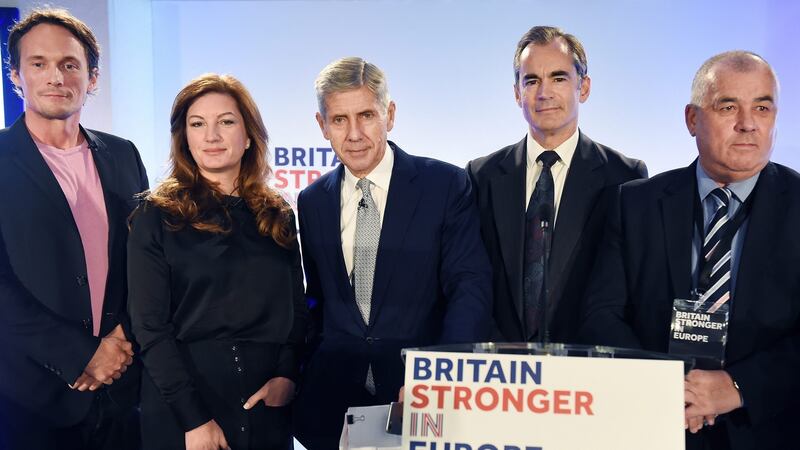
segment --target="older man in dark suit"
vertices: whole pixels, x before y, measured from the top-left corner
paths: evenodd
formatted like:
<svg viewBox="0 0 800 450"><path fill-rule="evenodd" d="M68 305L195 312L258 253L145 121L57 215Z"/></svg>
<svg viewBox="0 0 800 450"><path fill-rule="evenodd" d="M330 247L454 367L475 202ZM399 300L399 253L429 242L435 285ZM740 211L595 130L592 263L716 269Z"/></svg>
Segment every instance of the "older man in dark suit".
<svg viewBox="0 0 800 450"><path fill-rule="evenodd" d="M800 229L800 173L769 161L773 146L778 105L778 82L766 60L750 52L736 51L713 56L697 71L692 88L692 99L685 112L687 126L697 145L699 158L686 168L666 172L646 181L635 181L622 186L609 220L607 231L588 293L583 335L590 340L604 344L665 352L669 349L671 312L676 299L690 299L695 290L704 314L726 306L731 311L722 367L690 371L685 380L687 449L762 450L796 448L800 416L796 404L800 394Z"/></svg>
<svg viewBox="0 0 800 450"><path fill-rule="evenodd" d="M98 77L99 48L89 27L64 10L43 9L34 11L11 28L8 46L12 80L25 103L26 113L9 128L0 131L0 230L4 242L0 283L2 290L0 339L0 449L135 449L139 438L135 406L138 394L138 364L128 370L133 354L125 308L125 250L127 218L134 205L134 194L147 189L147 178L136 148L127 140L80 127L81 110Z"/></svg>
<svg viewBox="0 0 800 450"><path fill-rule="evenodd" d="M481 230L494 270L494 332L492 338L497 341L526 341L550 339L559 342L574 343L579 320L579 309L588 274L594 261L613 188L626 181L647 176L647 169L641 161L630 159L611 149L592 140L578 129L578 108L589 97L591 81L587 73L587 60L582 44L573 36L553 27L537 26L528 31L518 43L514 61L515 82L513 91L529 127L528 135L519 142L468 163L467 170L476 189L481 221ZM547 283L549 296L545 297L543 257L546 239L552 244ZM550 213L551 237L543 235L540 225L542 207ZM545 319L550 336L544 337Z"/></svg>
<svg viewBox="0 0 800 450"><path fill-rule="evenodd" d="M298 399L296 426L300 440L312 450L336 448L346 407L384 404L396 399L404 380L401 348L427 345L483 341L487 336L491 306L490 280L491 271L479 234L479 223L469 180L462 169L437 160L410 155L386 139L395 119L395 104L389 98L384 74L374 65L357 58L344 58L329 65L319 75L316 86L320 110L316 117L325 138L329 140L342 164L302 191L298 202L300 231L308 295L315 303L311 313L321 331L321 341L306 368Z"/></svg>

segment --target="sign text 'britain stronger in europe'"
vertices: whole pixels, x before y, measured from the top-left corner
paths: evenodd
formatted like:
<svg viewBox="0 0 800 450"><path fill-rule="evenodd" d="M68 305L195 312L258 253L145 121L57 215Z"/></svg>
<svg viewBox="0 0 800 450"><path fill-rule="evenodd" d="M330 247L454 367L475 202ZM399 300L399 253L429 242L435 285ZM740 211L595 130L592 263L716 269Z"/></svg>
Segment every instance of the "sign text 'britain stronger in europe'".
<svg viewBox="0 0 800 450"><path fill-rule="evenodd" d="M683 449L683 375L681 363L672 361L619 360L518 355L431 352L408 352L407 356L403 434L403 448L411 450L533 450L605 448L623 448ZM638 423L640 427L630 432L630 425ZM605 435L610 444L602 444Z"/></svg>

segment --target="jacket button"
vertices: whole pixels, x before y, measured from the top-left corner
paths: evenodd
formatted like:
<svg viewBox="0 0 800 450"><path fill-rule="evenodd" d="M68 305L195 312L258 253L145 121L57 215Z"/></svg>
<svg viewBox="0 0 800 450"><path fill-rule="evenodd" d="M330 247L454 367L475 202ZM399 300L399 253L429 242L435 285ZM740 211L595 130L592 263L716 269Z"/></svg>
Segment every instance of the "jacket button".
<svg viewBox="0 0 800 450"><path fill-rule="evenodd" d="M77 285L82 287L87 285L87 277L84 275L80 275L76 277L76 279Z"/></svg>

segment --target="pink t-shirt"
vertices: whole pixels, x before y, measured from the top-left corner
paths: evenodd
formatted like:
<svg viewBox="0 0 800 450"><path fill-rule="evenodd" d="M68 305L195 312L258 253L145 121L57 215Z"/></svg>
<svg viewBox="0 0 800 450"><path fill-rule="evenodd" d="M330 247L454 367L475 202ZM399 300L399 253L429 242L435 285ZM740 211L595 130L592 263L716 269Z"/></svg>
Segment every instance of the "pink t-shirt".
<svg viewBox="0 0 800 450"><path fill-rule="evenodd" d="M108 239L109 229L108 220L102 187L87 141L76 147L63 150L36 141L36 145L58 182L67 200L80 235L87 266L87 275L90 294L93 323L93 335L99 336L108 270Z"/></svg>

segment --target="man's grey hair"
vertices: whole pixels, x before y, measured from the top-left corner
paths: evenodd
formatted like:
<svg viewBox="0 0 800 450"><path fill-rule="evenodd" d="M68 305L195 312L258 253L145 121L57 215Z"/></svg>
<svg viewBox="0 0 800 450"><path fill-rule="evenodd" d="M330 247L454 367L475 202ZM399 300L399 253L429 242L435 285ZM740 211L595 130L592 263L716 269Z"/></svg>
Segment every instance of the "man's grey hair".
<svg viewBox="0 0 800 450"><path fill-rule="evenodd" d="M325 100L328 95L339 92L352 90L365 87L375 95L376 100L381 108L379 113L383 114L387 112L390 100L386 78L384 74L377 66L358 57L346 57L332 62L320 72L315 81L315 86L319 111L324 120L326 116L326 107Z"/></svg>
<svg viewBox="0 0 800 450"><path fill-rule="evenodd" d="M698 107L702 107L707 94L714 83L716 78L715 69L721 66L728 68L740 73L754 71L761 67L767 67L772 75L776 85L776 93L778 89L778 79L773 69L767 61L759 55L753 52L741 50L734 50L721 53L714 56L705 61L698 70L693 80L691 94L691 104Z"/></svg>

